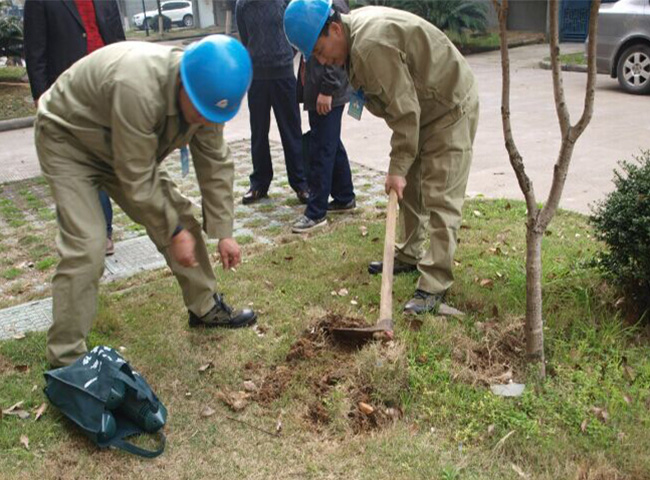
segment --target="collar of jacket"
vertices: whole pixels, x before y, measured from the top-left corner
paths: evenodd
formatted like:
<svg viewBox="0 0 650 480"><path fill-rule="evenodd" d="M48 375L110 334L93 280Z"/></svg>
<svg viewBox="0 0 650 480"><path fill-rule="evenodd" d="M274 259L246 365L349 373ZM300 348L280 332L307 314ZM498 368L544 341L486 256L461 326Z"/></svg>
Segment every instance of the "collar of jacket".
<svg viewBox="0 0 650 480"><path fill-rule="evenodd" d="M181 83L180 72L180 65L183 52L179 50L178 52L174 52L172 56L168 81L167 90L165 93L165 97L167 100L167 116L178 116L182 117L179 106L179 95Z"/></svg>

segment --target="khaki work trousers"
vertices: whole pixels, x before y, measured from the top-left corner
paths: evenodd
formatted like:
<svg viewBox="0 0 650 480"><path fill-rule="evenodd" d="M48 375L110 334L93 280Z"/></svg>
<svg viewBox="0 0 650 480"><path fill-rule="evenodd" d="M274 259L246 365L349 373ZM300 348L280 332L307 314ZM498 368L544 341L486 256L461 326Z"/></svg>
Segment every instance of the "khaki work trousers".
<svg viewBox="0 0 650 480"><path fill-rule="evenodd" d="M146 225L146 220L138 209L124 196L118 180L111 166L94 158L68 134L47 120L39 120L35 127L37 152L43 173L50 186L55 203L59 230L56 241L60 260L52 281L53 311L53 323L47 334L47 359L54 366L68 365L87 352L86 340L97 312L98 285L103 272L106 242L105 221L98 194L100 188L104 189L129 217L138 223ZM196 242L196 256L199 266L192 268L183 267L176 263L161 244L156 246L165 259L180 285L186 307L199 316L206 314L214 305L215 278L199 223L193 216L191 202L180 193L165 171L160 173L165 194L178 213L180 223L194 235Z"/></svg>
<svg viewBox="0 0 650 480"><path fill-rule="evenodd" d="M407 183L400 206L400 241L396 246L396 258L404 263L416 264L421 275L417 288L429 293L442 293L449 289L453 282L452 266L457 243L457 232L460 227L462 211L473 151L473 143L477 129L479 112L478 95L475 88L465 101L440 118L429 124L422 125L420 132L420 151L406 177ZM430 241L429 248L423 253L423 246L428 232Z"/></svg>

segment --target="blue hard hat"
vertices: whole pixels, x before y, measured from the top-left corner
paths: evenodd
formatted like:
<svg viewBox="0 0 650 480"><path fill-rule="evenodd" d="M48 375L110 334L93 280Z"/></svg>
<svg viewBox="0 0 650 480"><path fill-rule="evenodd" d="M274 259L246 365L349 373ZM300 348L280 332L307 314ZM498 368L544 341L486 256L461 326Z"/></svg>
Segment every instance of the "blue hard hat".
<svg viewBox="0 0 650 480"><path fill-rule="evenodd" d="M332 11L332 0L292 0L285 11L284 20L284 27L286 35L290 43L303 54L307 61L310 57L317 42L319 36Z"/></svg>
<svg viewBox="0 0 650 480"><path fill-rule="evenodd" d="M243 45L235 39L225 35L210 35L188 47L183 54L180 67L182 83L193 105L204 118L213 123L223 123L233 118L239 110L242 100L249 88L252 80L252 64L249 54Z"/></svg>

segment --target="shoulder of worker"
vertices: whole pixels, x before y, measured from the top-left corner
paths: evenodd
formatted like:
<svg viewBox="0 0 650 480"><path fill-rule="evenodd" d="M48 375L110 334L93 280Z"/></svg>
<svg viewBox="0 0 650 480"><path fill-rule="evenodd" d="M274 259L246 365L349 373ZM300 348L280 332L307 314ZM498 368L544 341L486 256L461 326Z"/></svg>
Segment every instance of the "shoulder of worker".
<svg viewBox="0 0 650 480"><path fill-rule="evenodd" d="M354 10L347 16L351 40L351 54L364 55L378 45L390 46L407 49L414 34L443 42L449 41L444 33L427 21L420 17L409 12L387 7L371 6Z"/></svg>

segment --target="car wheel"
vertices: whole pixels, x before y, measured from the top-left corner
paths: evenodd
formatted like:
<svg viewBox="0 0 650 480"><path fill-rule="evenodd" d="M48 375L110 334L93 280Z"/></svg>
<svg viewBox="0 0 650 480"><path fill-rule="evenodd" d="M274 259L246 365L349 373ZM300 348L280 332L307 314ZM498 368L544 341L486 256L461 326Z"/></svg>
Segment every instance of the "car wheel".
<svg viewBox="0 0 650 480"><path fill-rule="evenodd" d="M642 44L637 44L626 49L620 56L617 67L617 78L621 86L628 92L634 94L645 94L650 93L650 47Z"/></svg>
<svg viewBox="0 0 650 480"><path fill-rule="evenodd" d="M183 24L184 26L189 28L194 26L193 17L193 16L188 14L183 17Z"/></svg>

